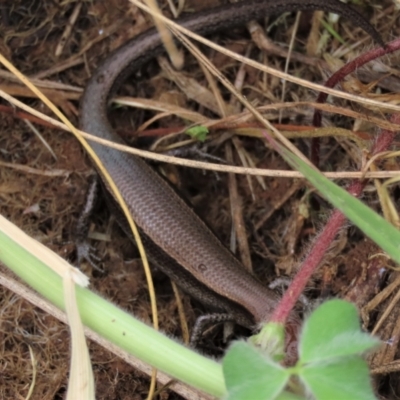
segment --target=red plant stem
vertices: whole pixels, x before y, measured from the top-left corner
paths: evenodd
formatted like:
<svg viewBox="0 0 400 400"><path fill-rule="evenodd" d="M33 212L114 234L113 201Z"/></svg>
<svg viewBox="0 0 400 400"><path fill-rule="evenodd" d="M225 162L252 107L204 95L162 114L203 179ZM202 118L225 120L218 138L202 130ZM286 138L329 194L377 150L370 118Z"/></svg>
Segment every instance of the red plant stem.
<svg viewBox="0 0 400 400"><path fill-rule="evenodd" d="M400 49L400 38L398 38L389 43L384 47L375 48L367 52L362 54L346 64L332 75L326 82L324 86L328 88L333 88L349 74L353 72L358 68L364 65L368 62L378 58L384 55L389 54ZM321 126L321 110L315 110L313 120L313 124L316 128ZM317 103L324 103L328 95L329 94L324 93L320 93L317 99Z"/></svg>
<svg viewBox="0 0 400 400"><path fill-rule="evenodd" d="M328 248L336 235L337 232L343 224L345 220L344 215L338 211L334 211L325 227L316 239L314 246L302 264L298 272L290 285L284 294L278 306L275 310L271 318L271 321L284 324L306 286L307 283L324 256Z"/></svg>
<svg viewBox="0 0 400 400"><path fill-rule="evenodd" d="M329 88L333 88L349 74L353 72L358 68L366 64L366 63L384 55L386 55L400 49L400 38L394 40L386 45L384 48L381 47L373 49L367 52L362 54L346 64L332 75L327 81L324 86ZM312 139L311 150L311 161L318 166L319 162L319 138ZM314 127L320 127L322 119L321 114L321 110L315 110L313 118L313 123ZM328 95L327 93L320 93L316 101L318 103L324 103Z"/></svg>
<svg viewBox="0 0 400 400"><path fill-rule="evenodd" d="M343 226L346 220L345 214L338 210L334 210L324 228L314 241L314 245L306 258L301 265L298 272L271 317L271 321L284 324L288 318L302 292L305 288L307 283L327 252L329 247L339 231ZM395 135L393 131L386 130L382 130L374 144L370 154L374 155L385 150L392 144ZM367 182L359 180L353 180L347 189L350 194L356 197L360 196ZM400 115L392 115L390 121L394 123L400 123Z"/></svg>

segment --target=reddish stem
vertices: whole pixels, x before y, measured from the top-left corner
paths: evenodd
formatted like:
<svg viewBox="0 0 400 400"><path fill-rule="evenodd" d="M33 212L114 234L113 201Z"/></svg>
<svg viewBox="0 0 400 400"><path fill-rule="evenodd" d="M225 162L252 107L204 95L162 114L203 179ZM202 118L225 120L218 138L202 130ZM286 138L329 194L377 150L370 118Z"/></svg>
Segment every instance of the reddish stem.
<svg viewBox="0 0 400 400"><path fill-rule="evenodd" d="M333 240L346 221L346 217L338 210L334 210L324 228L315 240L314 245L306 258L301 265L298 272L274 312L271 318L272 321L284 324L287 320L299 297L305 288L307 283L322 260ZM392 143L395 135L393 131L386 130L382 130L380 134L377 138L370 153L373 155L386 150ZM347 189L349 193L356 197L360 196L367 182L359 180L353 180ZM400 123L400 115L394 115L389 119L393 123Z"/></svg>
<svg viewBox="0 0 400 400"><path fill-rule="evenodd" d="M326 253L337 232L343 224L345 220L344 215L338 211L334 211L325 227L316 239L314 246L304 261L289 287L284 294L278 306L275 310L271 318L272 322L285 323L310 278Z"/></svg>
<svg viewBox="0 0 400 400"><path fill-rule="evenodd" d="M400 49L400 38L398 38L389 43L384 47L375 48L367 52L362 54L346 64L332 75L327 81L324 86L328 88L333 88L349 74L353 72L358 68L364 65L368 62L378 58L384 55L389 54ZM321 126L321 110L315 110L313 120L313 124L316 128ZM329 94L324 93L320 93L317 99L317 103L324 103L328 95Z"/></svg>
<svg viewBox="0 0 400 400"><path fill-rule="evenodd" d="M366 63L384 55L389 54L399 49L400 49L400 39L395 39L384 47L376 48L362 54L353 60L347 63L330 77L327 81L324 86L329 88L333 88L349 74L353 72L358 68L366 64ZM314 138L311 143L311 161L318 166L319 162L319 138ZM321 110L315 110L313 120L313 125L320 128L322 119L321 114ZM327 100L328 93L320 93L317 99L317 103L323 103Z"/></svg>

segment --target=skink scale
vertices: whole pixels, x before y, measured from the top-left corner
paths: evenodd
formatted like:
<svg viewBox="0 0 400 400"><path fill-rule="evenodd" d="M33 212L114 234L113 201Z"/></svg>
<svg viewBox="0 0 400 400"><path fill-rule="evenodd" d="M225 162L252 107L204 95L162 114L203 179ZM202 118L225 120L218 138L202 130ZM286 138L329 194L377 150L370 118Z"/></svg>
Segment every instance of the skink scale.
<svg viewBox="0 0 400 400"><path fill-rule="evenodd" d="M279 299L275 293L261 284L255 277L248 273L228 249L224 247L207 226L161 177L140 158L91 142L91 146L99 157L118 187L135 221L144 235L145 246L150 260L155 264L189 294L216 310L231 314L237 323L252 328L264 321L268 320ZM119 143L123 142L113 130L108 120L107 111L109 100L128 76L139 70L147 63L165 51L156 29L150 29L125 44L109 55L96 70L87 85L81 101L80 116L81 129L104 139ZM208 10L179 20L179 24L201 35L209 35L222 30L228 30L264 16L290 11L311 10L322 10L339 14L365 30L377 43L382 44L381 38L367 20L349 6L337 0L252 0L228 5ZM119 223L127 230L125 219L116 205ZM106 192L110 195L105 183Z"/></svg>

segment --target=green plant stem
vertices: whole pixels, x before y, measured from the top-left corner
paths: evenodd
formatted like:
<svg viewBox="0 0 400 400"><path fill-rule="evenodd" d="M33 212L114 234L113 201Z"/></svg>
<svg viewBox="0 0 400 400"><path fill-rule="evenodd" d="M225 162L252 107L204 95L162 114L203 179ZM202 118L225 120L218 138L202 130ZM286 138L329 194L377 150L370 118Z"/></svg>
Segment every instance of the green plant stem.
<svg viewBox="0 0 400 400"><path fill-rule="evenodd" d="M77 301L81 317L84 324L102 336L136 357L173 377L192 386L215 396L222 397L226 391L221 365L215 361L198 354L143 323L87 289L77 287ZM28 284L60 309L64 310L63 290L61 277L20 245L11 239L5 232L0 229L0 260Z"/></svg>

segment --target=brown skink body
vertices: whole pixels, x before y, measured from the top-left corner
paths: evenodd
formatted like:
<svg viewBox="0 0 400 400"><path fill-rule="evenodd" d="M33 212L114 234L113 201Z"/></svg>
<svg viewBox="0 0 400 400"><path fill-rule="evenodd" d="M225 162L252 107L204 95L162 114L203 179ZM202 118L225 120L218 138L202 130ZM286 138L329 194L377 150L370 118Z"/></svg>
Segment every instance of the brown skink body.
<svg viewBox="0 0 400 400"><path fill-rule="evenodd" d="M207 305L232 315L237 323L249 327L268 320L279 299L275 293L261 284L258 280L245 270L241 264L215 236L206 225L161 177L140 158L91 142L91 146L98 155L119 189L135 221L145 235L144 241L150 260L187 292ZM138 70L148 62L164 52L163 46L156 30L151 29L130 41L109 55L96 70L86 87L81 103L80 116L81 129L110 141L122 143L111 127L107 117L107 109L110 98L129 75ZM340 14L368 32L378 43L383 44L379 35L363 17L350 7L337 0L279 0L254 0L223 6L184 18L178 21L183 26L202 35L209 35L217 31L230 29L266 15L290 11L311 10L323 10ZM127 231L124 217L116 206L119 221Z"/></svg>

